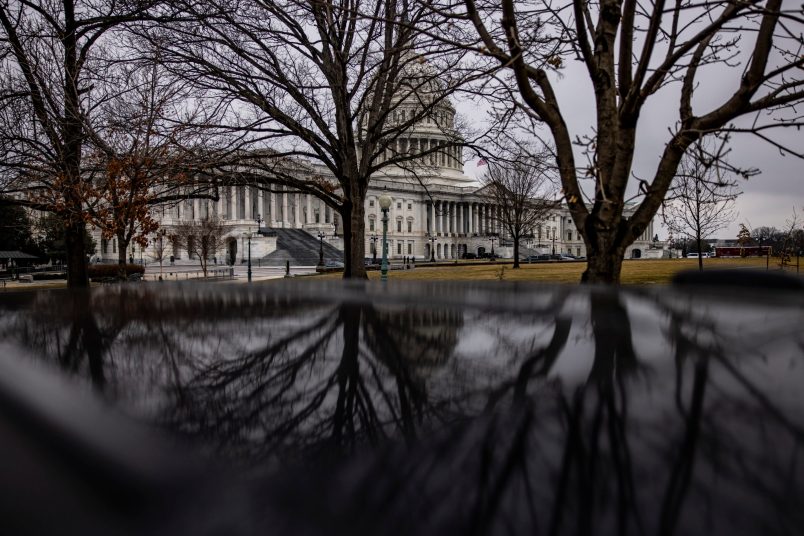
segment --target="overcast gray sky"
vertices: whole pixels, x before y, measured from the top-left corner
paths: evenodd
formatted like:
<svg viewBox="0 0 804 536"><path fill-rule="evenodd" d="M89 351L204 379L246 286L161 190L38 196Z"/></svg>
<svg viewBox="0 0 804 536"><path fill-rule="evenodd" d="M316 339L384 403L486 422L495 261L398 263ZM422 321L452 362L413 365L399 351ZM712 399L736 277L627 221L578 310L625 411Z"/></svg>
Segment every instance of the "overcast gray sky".
<svg viewBox="0 0 804 536"><path fill-rule="evenodd" d="M753 227L768 226L783 227L795 208L800 218L804 218L804 179L801 172L804 162L794 156L782 156L777 148L749 134L737 134L732 138L730 160L736 166L760 168L761 174L746 181L741 179L740 184L744 193L736 200L739 214L729 227L717 233L716 237L735 238L741 222ZM670 136L669 131L678 118L678 85L663 89L650 99L640 118L638 129L638 140L633 170L637 175L647 178L652 176L663 148ZM576 135L591 134L595 115L593 93L583 66L578 62L570 62L559 75L552 76L564 115L574 139ZM695 113L704 113L731 94L739 82L742 69L717 67L699 76L701 82L695 101ZM799 152L804 152L804 134L794 129L776 129L775 136ZM478 104L458 101L457 110L475 123L485 121L485 113ZM661 216L655 218L655 227L661 238L666 238L668 232L661 225ZM465 170L470 177L477 174L476 161L472 160L466 163ZM577 163L586 162L582 155L576 154Z"/></svg>

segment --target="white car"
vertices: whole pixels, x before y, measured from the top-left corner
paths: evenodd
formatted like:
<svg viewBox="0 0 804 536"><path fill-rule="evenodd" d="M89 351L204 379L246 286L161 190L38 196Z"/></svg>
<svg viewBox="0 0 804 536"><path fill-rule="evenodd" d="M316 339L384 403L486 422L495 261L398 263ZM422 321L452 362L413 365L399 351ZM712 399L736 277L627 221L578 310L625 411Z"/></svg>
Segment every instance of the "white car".
<svg viewBox="0 0 804 536"><path fill-rule="evenodd" d="M689 258L695 258L695 259L699 258L699 253L695 252L697 253L688 253L686 257Z"/></svg>

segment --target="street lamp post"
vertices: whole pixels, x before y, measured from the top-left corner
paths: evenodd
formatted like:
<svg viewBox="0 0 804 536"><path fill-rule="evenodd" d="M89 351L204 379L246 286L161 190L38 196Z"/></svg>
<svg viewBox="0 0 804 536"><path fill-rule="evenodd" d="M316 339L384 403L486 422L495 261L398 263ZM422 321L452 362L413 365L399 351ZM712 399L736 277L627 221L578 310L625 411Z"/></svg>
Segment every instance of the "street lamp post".
<svg viewBox="0 0 804 536"><path fill-rule="evenodd" d="M247 272L247 281L250 282L252 281L252 276L251 253L251 242L252 234L250 231L243 233L243 237L248 240L248 249Z"/></svg>
<svg viewBox="0 0 804 536"><path fill-rule="evenodd" d="M321 231L320 230L317 236L318 236L320 242L319 257L319 265L318 263L319 268L323 268L324 264L323 253L323 239L326 235Z"/></svg>
<svg viewBox="0 0 804 536"><path fill-rule="evenodd" d="M388 268L387 245L388 212L392 202L391 197L386 194L379 197L379 203L382 213L383 232L382 239L382 250L381 273L381 281L387 281Z"/></svg>
<svg viewBox="0 0 804 536"><path fill-rule="evenodd" d="M377 235L376 234L372 234L370 238L372 242L372 264L376 264L377 258L377 250L376 243L378 239Z"/></svg>
<svg viewBox="0 0 804 536"><path fill-rule="evenodd" d="M555 243L556 239L555 232L553 232L552 237L552 255L554 255L556 254Z"/></svg>
<svg viewBox="0 0 804 536"><path fill-rule="evenodd" d="M159 243L159 250L158 254L160 266L160 281L162 280L163 270L162 266L164 255L164 238L166 234L166 230L163 228L158 231Z"/></svg>
<svg viewBox="0 0 804 536"><path fill-rule="evenodd" d="M259 235L261 224L264 220L261 218L261 214L257 214L255 220L257 224L257 232Z"/></svg>
<svg viewBox="0 0 804 536"><path fill-rule="evenodd" d="M436 236L432 233L429 237L429 239L431 243L431 247L430 252L431 250L431 256L430 260L431 262L435 262L435 254L434 256L435 250L435 246Z"/></svg>
<svg viewBox="0 0 804 536"><path fill-rule="evenodd" d="M492 261L495 257L494 247L494 243L497 238L494 236L490 236L491 246L491 255L490 259L492 259Z"/></svg>

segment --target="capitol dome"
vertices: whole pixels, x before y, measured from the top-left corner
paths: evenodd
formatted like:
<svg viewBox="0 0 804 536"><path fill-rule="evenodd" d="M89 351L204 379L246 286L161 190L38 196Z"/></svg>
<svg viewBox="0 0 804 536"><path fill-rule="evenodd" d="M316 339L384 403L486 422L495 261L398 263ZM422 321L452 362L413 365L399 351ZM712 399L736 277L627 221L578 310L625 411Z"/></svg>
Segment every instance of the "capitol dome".
<svg viewBox="0 0 804 536"><path fill-rule="evenodd" d="M430 151L438 147L442 148L411 161L405 166L393 166L382 169L374 178L392 180L416 180L416 175L427 185L441 185L463 187L474 185L475 180L463 174L462 148L447 145L461 139L460 133L455 129L455 109L446 93L442 80L422 56L410 55L401 71L399 87L389 119L391 126L404 124L416 118L418 119L392 142L386 153L386 159L396 154L413 154Z"/></svg>

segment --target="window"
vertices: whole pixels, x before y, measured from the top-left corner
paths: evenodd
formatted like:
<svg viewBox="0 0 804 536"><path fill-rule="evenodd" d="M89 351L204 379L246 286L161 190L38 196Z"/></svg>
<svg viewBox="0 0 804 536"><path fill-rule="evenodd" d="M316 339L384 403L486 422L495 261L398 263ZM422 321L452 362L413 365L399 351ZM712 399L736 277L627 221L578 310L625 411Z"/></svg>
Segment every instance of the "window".
<svg viewBox="0 0 804 536"><path fill-rule="evenodd" d="M397 245L397 254L402 254L402 242L398 242Z"/></svg>
<svg viewBox="0 0 804 536"><path fill-rule="evenodd" d="M397 204L397 209L402 209L402 204L403 203L399 202Z"/></svg>
<svg viewBox="0 0 804 536"><path fill-rule="evenodd" d="M315 218L315 223L320 223L320 212L321 211L317 210L314 212Z"/></svg>
<svg viewBox="0 0 804 536"><path fill-rule="evenodd" d="M410 233L412 232L412 221L408 221L407 224L407 232Z"/></svg>
<svg viewBox="0 0 804 536"><path fill-rule="evenodd" d="M116 239L113 239L112 242L112 253L116 253Z"/></svg>
<svg viewBox="0 0 804 536"><path fill-rule="evenodd" d="M408 203L407 208L408 210L412 210L412 203Z"/></svg>
<svg viewBox="0 0 804 536"><path fill-rule="evenodd" d="M412 243L409 242L407 246L407 254L412 254Z"/></svg>
<svg viewBox="0 0 804 536"><path fill-rule="evenodd" d="M369 205L370 207L374 207L375 206L375 202L374 199L370 199L369 201Z"/></svg>
<svg viewBox="0 0 804 536"><path fill-rule="evenodd" d="M568 241L572 241L572 232L573 231L569 230L567 232L567 239Z"/></svg>
<svg viewBox="0 0 804 536"><path fill-rule="evenodd" d="M397 220L397 232L401 233L402 231L402 222L401 220Z"/></svg>
<svg viewBox="0 0 804 536"><path fill-rule="evenodd" d="M375 220L374 218L370 218L369 221L369 230L371 231L375 231Z"/></svg>

